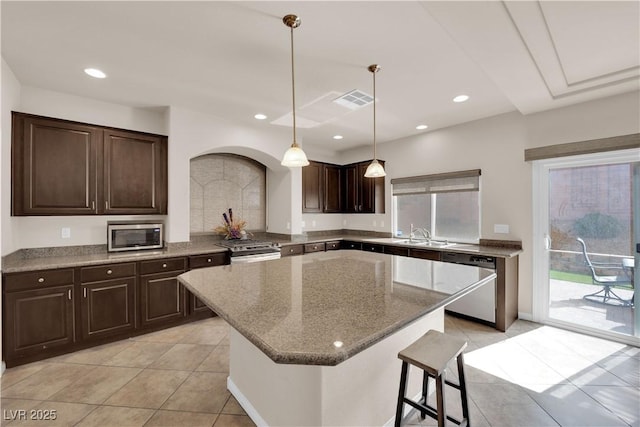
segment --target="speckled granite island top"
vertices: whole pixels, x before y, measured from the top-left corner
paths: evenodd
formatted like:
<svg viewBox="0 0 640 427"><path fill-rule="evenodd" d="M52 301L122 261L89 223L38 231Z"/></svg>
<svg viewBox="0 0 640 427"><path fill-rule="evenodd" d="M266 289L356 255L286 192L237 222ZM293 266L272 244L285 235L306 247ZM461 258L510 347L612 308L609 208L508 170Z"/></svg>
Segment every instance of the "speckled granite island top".
<svg viewBox="0 0 640 427"><path fill-rule="evenodd" d="M375 253L341 250L246 264L237 264L193 270L179 276L180 281L235 329L277 363L332 366L344 361L421 317L441 307L493 279L496 275L492 271L469 266Z"/></svg>

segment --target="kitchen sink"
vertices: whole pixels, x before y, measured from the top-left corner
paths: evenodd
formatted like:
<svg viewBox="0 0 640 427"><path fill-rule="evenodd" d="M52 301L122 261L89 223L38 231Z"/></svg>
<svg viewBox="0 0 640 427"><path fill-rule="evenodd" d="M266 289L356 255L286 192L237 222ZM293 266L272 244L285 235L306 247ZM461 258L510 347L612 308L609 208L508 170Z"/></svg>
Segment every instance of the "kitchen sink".
<svg viewBox="0 0 640 427"><path fill-rule="evenodd" d="M418 240L410 241L410 239L393 239L391 243L396 243L403 244L420 247L426 247L443 248L450 247L457 244L442 240L437 240L433 239L428 241L422 240Z"/></svg>

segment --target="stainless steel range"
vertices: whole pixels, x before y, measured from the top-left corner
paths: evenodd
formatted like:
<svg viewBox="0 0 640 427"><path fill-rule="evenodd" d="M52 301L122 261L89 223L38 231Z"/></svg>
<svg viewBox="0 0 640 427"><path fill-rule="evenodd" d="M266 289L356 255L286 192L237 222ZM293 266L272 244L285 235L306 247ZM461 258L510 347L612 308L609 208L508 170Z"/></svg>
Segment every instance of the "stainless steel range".
<svg viewBox="0 0 640 427"><path fill-rule="evenodd" d="M243 240L225 240L219 243L218 244L229 249L231 263L245 263L276 259L281 258L281 249L279 244L277 243L247 239Z"/></svg>

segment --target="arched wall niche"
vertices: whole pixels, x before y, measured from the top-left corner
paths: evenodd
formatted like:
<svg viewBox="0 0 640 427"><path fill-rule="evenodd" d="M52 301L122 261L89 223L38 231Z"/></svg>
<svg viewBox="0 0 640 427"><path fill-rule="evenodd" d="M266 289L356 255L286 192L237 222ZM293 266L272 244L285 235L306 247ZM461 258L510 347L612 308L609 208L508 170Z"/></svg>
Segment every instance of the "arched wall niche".
<svg viewBox="0 0 640 427"><path fill-rule="evenodd" d="M265 231L267 227L266 218L266 176L267 166L254 159L240 154L215 152L200 155L190 159L190 234L204 234L213 233L213 229L223 223L222 214L232 208L235 219L241 219L247 222L247 230L255 232Z"/></svg>

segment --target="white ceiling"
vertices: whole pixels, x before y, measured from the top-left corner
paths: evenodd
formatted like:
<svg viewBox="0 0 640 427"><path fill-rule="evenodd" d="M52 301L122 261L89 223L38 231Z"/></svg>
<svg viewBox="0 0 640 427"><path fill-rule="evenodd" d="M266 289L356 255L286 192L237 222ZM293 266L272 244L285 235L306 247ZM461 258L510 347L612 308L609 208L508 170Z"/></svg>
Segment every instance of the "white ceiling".
<svg viewBox="0 0 640 427"><path fill-rule="evenodd" d="M372 76L366 67L377 62L383 69L376 75L377 138L382 142L515 110L528 114L640 89L640 1L518 1L514 2L484 1L461 2L377 1L274 2L216 1L182 2L155 1L65 2L1 1L2 55L22 84L131 106L156 108L171 105L192 109L258 128L277 126L271 121L289 122L284 116L291 113L291 90L289 28L282 23L282 16L293 12L302 18L302 25L294 31L296 75L297 114L303 143L338 151L372 142L372 105L353 111L330 103L334 97L357 88L372 95ZM81 71L87 67L101 68L109 77L103 80L92 79ZM453 104L452 97L464 93L472 97L467 103ZM264 113L270 118L261 122L252 118L255 113ZM429 124L427 131L416 131L417 124ZM337 133L345 137L339 142L330 138Z"/></svg>

